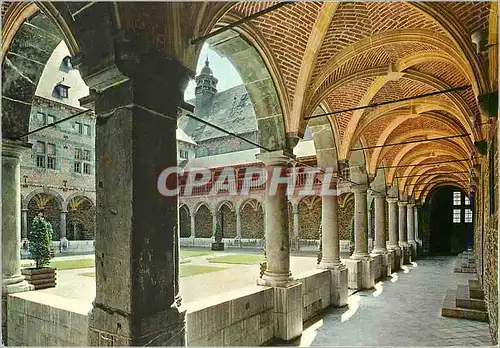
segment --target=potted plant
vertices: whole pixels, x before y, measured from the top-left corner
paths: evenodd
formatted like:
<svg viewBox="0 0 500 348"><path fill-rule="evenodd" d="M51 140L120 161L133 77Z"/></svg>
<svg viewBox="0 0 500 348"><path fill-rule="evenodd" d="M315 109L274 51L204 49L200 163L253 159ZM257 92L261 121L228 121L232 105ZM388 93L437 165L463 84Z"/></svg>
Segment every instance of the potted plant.
<svg viewBox="0 0 500 348"><path fill-rule="evenodd" d="M220 225L218 221L217 220L214 236L215 241L216 242L212 243L212 247L211 250L218 251L223 251L224 249L224 244L222 241L223 237L223 233Z"/></svg>
<svg viewBox="0 0 500 348"><path fill-rule="evenodd" d="M52 236L53 232L51 223L45 220L42 214L38 214L40 215L34 218L28 235L29 245L29 251L31 258L35 260L35 267L33 267L22 269L22 273L25 277L26 281L34 286L35 289L40 289L44 288L55 287L56 283L56 272L55 268L47 267L53 255L52 250Z"/></svg>

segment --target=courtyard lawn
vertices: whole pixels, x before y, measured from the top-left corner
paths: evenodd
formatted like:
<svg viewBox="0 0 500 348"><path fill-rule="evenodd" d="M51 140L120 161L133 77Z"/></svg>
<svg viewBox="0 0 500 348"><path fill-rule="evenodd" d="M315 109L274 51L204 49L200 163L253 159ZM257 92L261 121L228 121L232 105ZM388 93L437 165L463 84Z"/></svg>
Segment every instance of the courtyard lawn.
<svg viewBox="0 0 500 348"><path fill-rule="evenodd" d="M211 258L210 261L212 263L217 263L238 264L244 264L249 265L258 264L264 261L265 259L263 255L245 254L240 254L236 255L229 255Z"/></svg>
<svg viewBox="0 0 500 348"><path fill-rule="evenodd" d="M186 258L195 257L212 254L213 253L209 250L185 250L181 249L180 252L180 258Z"/></svg>
<svg viewBox="0 0 500 348"><path fill-rule="evenodd" d="M57 261L57 260L50 262L49 267L53 267L59 270L67 270L85 268L91 268L95 267L95 263L94 258L83 258L81 259L72 259L61 261ZM34 267L36 262L32 261L30 262L22 262L20 267Z"/></svg>
<svg viewBox="0 0 500 348"><path fill-rule="evenodd" d="M181 265L180 268L180 277L187 277L196 275L201 274L215 272L224 270L227 268L221 267L204 266L194 265ZM81 273L80 275L88 277L95 277L95 272L84 272L86 273Z"/></svg>

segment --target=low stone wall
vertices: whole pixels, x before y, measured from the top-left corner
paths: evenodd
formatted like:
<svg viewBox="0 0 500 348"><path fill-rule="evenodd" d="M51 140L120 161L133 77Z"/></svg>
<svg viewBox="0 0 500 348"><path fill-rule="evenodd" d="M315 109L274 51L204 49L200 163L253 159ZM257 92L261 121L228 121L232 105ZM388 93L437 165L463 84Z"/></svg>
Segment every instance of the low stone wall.
<svg viewBox="0 0 500 348"><path fill-rule="evenodd" d="M258 346L268 343L275 337L295 337L302 332L302 323L320 312L331 304L333 292L338 290L339 284L333 284L331 270L313 270L299 275L297 284L289 288L273 288L255 285L186 304L187 314L186 342L188 346ZM87 346L87 315L91 308L91 304L83 305L79 301L68 299L38 291L32 291L23 293L7 295L7 320L8 346ZM347 298L347 287L345 293L344 303Z"/></svg>
<svg viewBox="0 0 500 348"><path fill-rule="evenodd" d="M256 287L252 290L245 292L245 288L237 295L224 297L229 299L222 302L217 298L212 304L202 300L199 306L190 304L188 308L187 319L186 341L188 346L259 346L271 340L274 335L274 323L273 316L274 300L273 288Z"/></svg>
<svg viewBox="0 0 500 348"><path fill-rule="evenodd" d="M68 299L37 291L20 293L8 295L7 300L7 345L12 346L87 346L87 314L90 309L90 305L82 306L80 301Z"/></svg>
<svg viewBox="0 0 500 348"><path fill-rule="evenodd" d="M331 274L329 270L314 270L302 275L297 279L302 283L303 306L302 319L305 321L316 315L326 308L330 305L331 292L332 288L331 283Z"/></svg>
<svg viewBox="0 0 500 348"><path fill-rule="evenodd" d="M94 240L69 240L66 248L62 248L61 241L53 241L52 244L55 256L60 256L76 254L87 254L94 253ZM28 251L29 250L21 249L21 258L26 259L30 258Z"/></svg>

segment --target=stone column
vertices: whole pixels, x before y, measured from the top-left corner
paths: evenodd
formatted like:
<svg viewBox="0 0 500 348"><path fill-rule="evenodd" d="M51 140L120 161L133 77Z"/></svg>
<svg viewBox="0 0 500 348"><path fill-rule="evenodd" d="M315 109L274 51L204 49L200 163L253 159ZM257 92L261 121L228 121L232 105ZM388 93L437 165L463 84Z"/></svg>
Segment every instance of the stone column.
<svg viewBox="0 0 500 348"><path fill-rule="evenodd" d="M26 240L28 236L28 209L23 209L21 210L22 220L22 225L21 236L22 240Z"/></svg>
<svg viewBox="0 0 500 348"><path fill-rule="evenodd" d="M185 313L179 293L179 262L178 195L167 191L176 187L176 175L165 176L165 169L177 165L177 148L176 133L178 108L182 100L184 89L193 73L174 58L155 53L154 49L144 52L131 52L130 48L139 46L133 37L124 39L118 37L114 45L110 48L101 42L95 49L117 49L116 53L106 74L85 75L88 69L82 73L89 88L98 87L98 93L93 94L96 114L96 202L97 208L95 250L96 297L88 317L89 327L88 345L135 346L185 346ZM98 5L88 13L104 9ZM110 75L114 79L102 81ZM107 35L104 29L102 35Z"/></svg>
<svg viewBox="0 0 500 348"><path fill-rule="evenodd" d="M21 246L24 246L25 248L29 246L28 237L28 209L22 209L21 212L22 220L21 239ZM24 251L27 252L27 250Z"/></svg>
<svg viewBox="0 0 500 348"><path fill-rule="evenodd" d="M419 209L420 209L419 205L416 204L414 210L414 223L415 235L415 239L417 243L417 254L419 253L422 247L422 241L420 237L419 222Z"/></svg>
<svg viewBox="0 0 500 348"><path fill-rule="evenodd" d="M191 212L190 217L190 222L191 220L190 227L191 231L190 234L190 238L193 239L195 238L196 224L195 216L196 216L195 212Z"/></svg>
<svg viewBox="0 0 500 348"><path fill-rule="evenodd" d="M217 212L212 212L212 219L213 217L212 226L212 238L215 238L216 229L217 225ZM220 226L221 228L222 230L222 226Z"/></svg>
<svg viewBox="0 0 500 348"><path fill-rule="evenodd" d="M368 228L367 221L368 223L367 204L367 186L362 185L358 185L353 187L355 199L354 224L355 234L355 249L353 253L350 258L353 259L362 260L369 257L368 250L367 240L368 232Z"/></svg>
<svg viewBox="0 0 500 348"><path fill-rule="evenodd" d="M241 239L241 213L239 209L237 209L236 212L236 237L237 239Z"/></svg>
<svg viewBox="0 0 500 348"><path fill-rule="evenodd" d="M290 250L288 218L287 184L279 184L274 192L270 192L270 183L272 179L276 181L277 173L284 172L291 158L294 158L293 154L283 151L275 151L273 152L267 152L257 155L257 159L261 160L265 164L268 175L268 179L266 184L265 207L265 227L267 268L262 278L264 285L283 287L288 285L292 279L290 269Z"/></svg>
<svg viewBox="0 0 500 348"><path fill-rule="evenodd" d="M416 254L416 242L415 238L414 221L414 206L416 205L408 203L407 206L407 227L408 241L409 245L410 245L412 258L414 258Z"/></svg>
<svg viewBox="0 0 500 348"><path fill-rule="evenodd" d="M400 250L399 244L398 223L398 208L397 204L398 200L397 198L387 197L388 206L389 210L389 236L388 249L395 250Z"/></svg>
<svg viewBox="0 0 500 348"><path fill-rule="evenodd" d="M408 246L407 233L407 207L406 209L407 202L398 201L399 213L399 245L402 246Z"/></svg>
<svg viewBox="0 0 500 348"><path fill-rule="evenodd" d="M2 285L2 329L3 343L7 343L7 327L8 323L7 316L7 294L31 290L33 286L28 284L21 273L20 253L21 231L21 197L20 174L20 161L22 151L28 147L25 143L3 140L2 143L2 171L1 175L2 179Z"/></svg>
<svg viewBox="0 0 500 348"><path fill-rule="evenodd" d="M319 268L332 269L337 268L342 266L340 259L340 246L338 226L338 207L337 196L326 196L325 194L322 198L322 218L321 222L322 226L322 259Z"/></svg>
<svg viewBox="0 0 500 348"><path fill-rule="evenodd" d="M381 194L374 194L375 206L375 243L374 248L372 252L374 254L387 254L386 242L385 217L386 217L385 206L385 196Z"/></svg>
<svg viewBox="0 0 500 348"><path fill-rule="evenodd" d="M298 205L293 205L292 203L293 221L293 243L296 249L296 250L300 250L300 238L299 234L300 222L299 214Z"/></svg>
<svg viewBox="0 0 500 348"><path fill-rule="evenodd" d="M409 264L411 261L411 250L410 246L408 242L407 219L407 201L398 201L399 211L399 244L402 250L402 259L403 264Z"/></svg>
<svg viewBox="0 0 500 348"><path fill-rule="evenodd" d="M388 223L389 231L389 241L387 247L390 253L392 253L392 270L396 271L400 269L402 265L403 260L402 255L402 250L399 245L398 238L398 205L397 207L398 198L388 197L386 199L388 203L389 219Z"/></svg>
<svg viewBox="0 0 500 348"><path fill-rule="evenodd" d="M63 248L67 248L68 246L68 240L66 236L66 227L67 223L66 222L67 212L66 210L62 210L60 216L60 239L61 247Z"/></svg>

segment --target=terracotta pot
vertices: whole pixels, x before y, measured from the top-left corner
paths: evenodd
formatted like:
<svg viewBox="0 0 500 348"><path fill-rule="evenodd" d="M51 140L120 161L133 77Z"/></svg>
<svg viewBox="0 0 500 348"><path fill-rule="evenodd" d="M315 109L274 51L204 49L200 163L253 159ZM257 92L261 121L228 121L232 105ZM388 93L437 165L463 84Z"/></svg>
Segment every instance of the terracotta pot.
<svg viewBox="0 0 500 348"><path fill-rule="evenodd" d="M25 279L28 283L33 285L35 289L42 289L56 286L56 268L45 267L39 268L31 267L33 268L26 268L21 270L22 275L25 276Z"/></svg>

